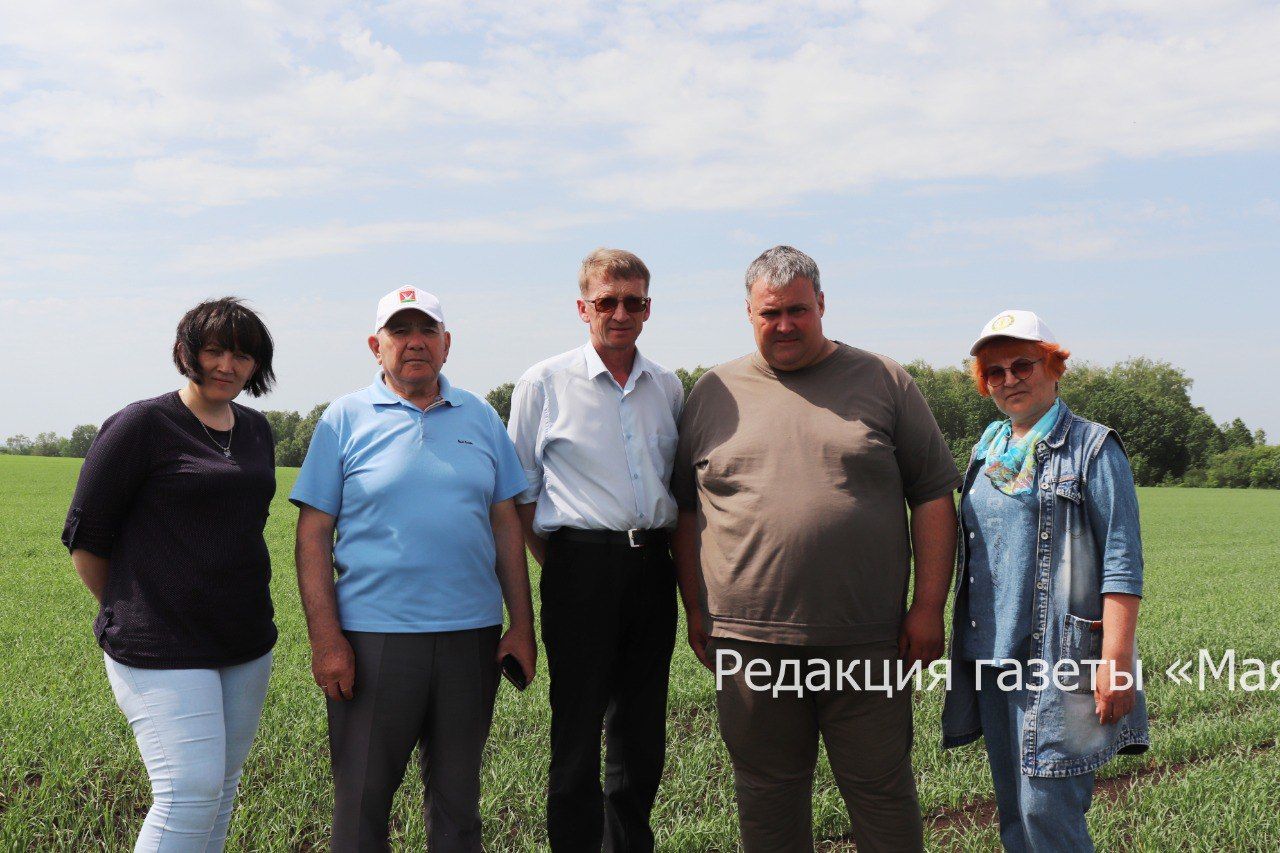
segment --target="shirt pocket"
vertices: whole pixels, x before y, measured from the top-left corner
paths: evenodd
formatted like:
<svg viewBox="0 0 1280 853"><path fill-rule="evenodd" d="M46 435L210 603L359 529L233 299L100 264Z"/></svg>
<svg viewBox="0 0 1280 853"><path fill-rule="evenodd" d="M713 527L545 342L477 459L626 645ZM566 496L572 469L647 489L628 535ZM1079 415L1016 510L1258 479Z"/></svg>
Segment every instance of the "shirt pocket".
<svg viewBox="0 0 1280 853"><path fill-rule="evenodd" d="M1100 621L1085 619L1068 613L1064 615L1059 660L1076 662L1078 672L1075 677L1070 677L1068 672L1061 670L1061 677L1059 681L1069 693L1082 694L1089 694L1093 692L1091 673L1094 669L1085 665L1085 661L1100 661L1102 633Z"/></svg>
<svg viewBox="0 0 1280 853"><path fill-rule="evenodd" d="M1056 482L1055 488L1055 492L1058 497L1063 498L1077 505L1081 503L1082 497L1078 478L1073 474L1059 477Z"/></svg>
<svg viewBox="0 0 1280 853"><path fill-rule="evenodd" d="M1074 539L1079 539L1088 531L1084 521L1083 495L1081 491L1079 478L1073 474L1059 477L1054 488L1055 494L1060 500L1059 507L1062 518L1063 529Z"/></svg>

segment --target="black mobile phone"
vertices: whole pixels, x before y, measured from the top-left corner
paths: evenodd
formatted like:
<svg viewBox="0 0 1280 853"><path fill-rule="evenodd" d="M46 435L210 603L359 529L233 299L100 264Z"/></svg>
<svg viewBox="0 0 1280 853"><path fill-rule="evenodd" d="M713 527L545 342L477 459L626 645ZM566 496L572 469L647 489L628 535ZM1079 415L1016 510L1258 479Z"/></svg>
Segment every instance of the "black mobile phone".
<svg viewBox="0 0 1280 853"><path fill-rule="evenodd" d="M506 654L501 661L501 668L503 676L507 678L517 690L523 691L528 685L528 679L519 661L511 654Z"/></svg>

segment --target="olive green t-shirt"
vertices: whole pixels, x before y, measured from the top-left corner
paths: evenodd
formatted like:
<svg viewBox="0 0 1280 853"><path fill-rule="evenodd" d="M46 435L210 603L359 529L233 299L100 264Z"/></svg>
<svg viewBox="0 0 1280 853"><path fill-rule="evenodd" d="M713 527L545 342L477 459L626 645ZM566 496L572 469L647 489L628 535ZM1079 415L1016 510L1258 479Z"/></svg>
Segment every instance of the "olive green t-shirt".
<svg viewBox="0 0 1280 853"><path fill-rule="evenodd" d="M833 645L896 640L905 602L911 560L907 508L947 495L960 485L960 475L927 403L911 376L893 360L839 343L833 355L798 371L774 372L758 352L714 368L702 377L690 394L683 411L671 490L682 510L697 509L702 585L710 635L778 644Z"/></svg>

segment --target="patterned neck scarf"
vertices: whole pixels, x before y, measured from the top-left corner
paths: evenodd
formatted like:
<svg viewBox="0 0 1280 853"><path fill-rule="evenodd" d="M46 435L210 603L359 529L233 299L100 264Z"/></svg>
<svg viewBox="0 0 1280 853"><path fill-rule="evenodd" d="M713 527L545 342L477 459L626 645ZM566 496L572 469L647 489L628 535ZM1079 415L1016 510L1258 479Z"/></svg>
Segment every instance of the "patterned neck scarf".
<svg viewBox="0 0 1280 853"><path fill-rule="evenodd" d="M1009 495L1028 494L1033 490L1036 464L1035 449L1039 442L1045 438L1054 426L1061 410L1062 402L1056 399L1053 405L1022 438L1015 442L1011 441L1011 420L995 421L987 427L977 446L976 456L987 463L982 471L1002 493Z"/></svg>

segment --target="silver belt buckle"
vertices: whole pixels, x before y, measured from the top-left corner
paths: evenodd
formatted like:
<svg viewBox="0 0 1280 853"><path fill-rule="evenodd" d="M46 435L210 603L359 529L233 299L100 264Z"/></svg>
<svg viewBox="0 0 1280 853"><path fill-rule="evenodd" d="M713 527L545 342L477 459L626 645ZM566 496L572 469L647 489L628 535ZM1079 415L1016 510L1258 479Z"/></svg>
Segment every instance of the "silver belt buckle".
<svg viewBox="0 0 1280 853"><path fill-rule="evenodd" d="M643 543L639 543L636 541L635 534L642 531L636 528L628 529L627 534L628 541L631 548L638 548L643 547Z"/></svg>

